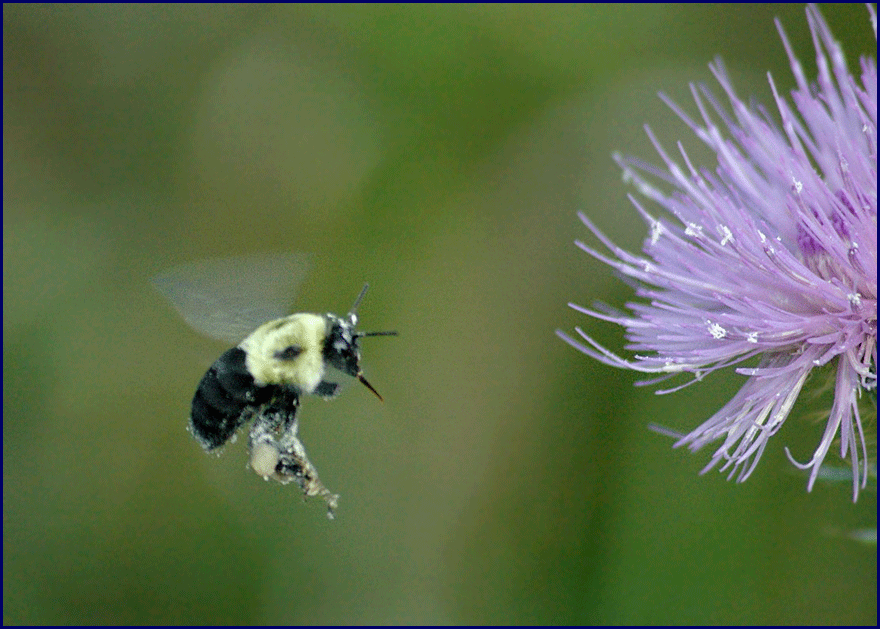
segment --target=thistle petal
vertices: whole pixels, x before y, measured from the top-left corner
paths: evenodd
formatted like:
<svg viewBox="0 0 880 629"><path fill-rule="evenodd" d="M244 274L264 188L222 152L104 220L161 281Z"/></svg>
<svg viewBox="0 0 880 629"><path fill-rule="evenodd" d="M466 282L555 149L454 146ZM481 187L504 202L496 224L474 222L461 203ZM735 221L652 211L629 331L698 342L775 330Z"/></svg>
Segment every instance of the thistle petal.
<svg viewBox="0 0 880 629"><path fill-rule="evenodd" d="M662 169L633 158L614 157L641 194L668 211L661 217L652 216L635 197L631 200L650 228L641 254L632 254L615 245L584 214L579 217L607 252L579 241L576 246L636 282L639 301L628 304L629 313L571 307L586 315L625 327L633 359L624 358L597 343L578 327L580 341L560 331L559 336L585 354L608 365L660 376L651 385L683 373L691 375L686 383L657 393L668 393L701 380L706 374L758 358L758 367L737 367L736 372L748 378L736 396L702 424L674 444L696 450L721 440L704 472L716 467L742 482L753 472L770 438L781 429L813 368L836 362L835 397L820 444L806 463L798 463L789 452L792 463L810 471L808 490L813 486L826 455L839 438L841 456L852 464L854 501L868 480L868 452L857 401L862 391L876 391L877 334L877 60L862 58L860 81L850 74L842 51L816 6L807 7L807 18L816 50L818 74L815 84L809 83L780 23L776 24L798 86L786 100L769 77L781 125L763 110L747 106L737 95L720 59L709 65L730 104L724 108L706 86L691 86L699 117L692 117L670 99L660 96L718 157L715 169L695 166L679 143L677 159L646 129L664 165ZM876 39L876 14L868 7Z"/></svg>

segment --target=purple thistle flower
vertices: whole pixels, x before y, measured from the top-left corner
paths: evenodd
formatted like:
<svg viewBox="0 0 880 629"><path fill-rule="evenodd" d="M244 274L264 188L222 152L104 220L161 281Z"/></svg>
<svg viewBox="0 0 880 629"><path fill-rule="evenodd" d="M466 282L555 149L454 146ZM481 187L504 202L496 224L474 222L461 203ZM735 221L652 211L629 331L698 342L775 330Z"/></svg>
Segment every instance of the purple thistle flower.
<svg viewBox="0 0 880 629"><path fill-rule="evenodd" d="M632 313L600 312L569 303L578 312L625 327L633 360L621 358L575 327L586 344L557 330L559 337L589 356L612 366L661 376L645 384L654 384L684 372L692 375L685 384L657 393L670 393L700 380L707 374L757 357L758 367L735 369L749 379L728 403L704 423L675 443L695 451L710 443L723 440L703 473L717 466L742 482L752 473L770 437L779 431L813 369L833 362L836 366L834 400L822 439L809 461L800 463L788 452L792 464L811 471L807 489L811 490L826 455L839 433L841 456L851 461L855 500L867 481L869 462L858 398L867 390L876 396L877 330L877 60L861 59L861 84L848 72L843 54L816 6L809 6L807 16L817 53L818 82L810 86L778 20L777 25L797 82L790 106L768 76L783 125L778 127L765 110L748 108L736 95L719 59L709 66L731 103L732 115L723 109L706 86L691 87L702 120L695 120L664 96L660 96L718 156L717 169L695 168L679 142L683 168L670 157L646 126L647 132L666 166L663 170L634 159L614 157L642 195L664 207L672 216L655 218L633 196L629 197L650 228L640 256L615 246L584 214L578 215L613 257L578 241L577 246L638 283L636 294L646 302L627 304ZM644 172L674 189L667 195L649 183ZM725 138L712 117L720 118L730 138ZM876 38L876 13L868 7Z"/></svg>

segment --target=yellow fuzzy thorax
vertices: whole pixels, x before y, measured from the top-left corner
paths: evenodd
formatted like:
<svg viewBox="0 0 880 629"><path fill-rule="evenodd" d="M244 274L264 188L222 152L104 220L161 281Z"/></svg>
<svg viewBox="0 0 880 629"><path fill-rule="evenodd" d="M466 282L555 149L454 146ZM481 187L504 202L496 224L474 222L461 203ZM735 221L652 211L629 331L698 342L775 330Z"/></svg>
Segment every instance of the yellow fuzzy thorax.
<svg viewBox="0 0 880 629"><path fill-rule="evenodd" d="M305 313L299 313L263 324L247 337L239 346L246 354L246 367L258 385L283 385L294 386L306 393L311 393L321 381L324 374L323 345L327 332L327 321L324 316ZM292 360L279 360L275 355L291 346L296 346L303 351Z"/></svg>

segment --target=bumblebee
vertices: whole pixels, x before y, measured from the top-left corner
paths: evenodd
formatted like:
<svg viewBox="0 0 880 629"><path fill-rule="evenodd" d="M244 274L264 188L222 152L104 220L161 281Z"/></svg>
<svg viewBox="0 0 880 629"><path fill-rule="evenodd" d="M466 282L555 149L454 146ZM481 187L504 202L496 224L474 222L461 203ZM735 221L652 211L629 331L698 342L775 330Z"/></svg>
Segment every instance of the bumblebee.
<svg viewBox="0 0 880 629"><path fill-rule="evenodd" d="M228 442L246 422L253 420L249 438L250 466L259 476L285 483L296 480L307 496L319 495L327 501L331 518L338 498L322 485L297 436L299 411L302 395L311 394L326 399L333 399L339 392L339 384L328 379L332 370L354 377L381 400L381 396L362 374L359 339L363 337L396 335L396 332L365 332L356 330L358 319L356 312L369 286L365 284L347 315L298 313L270 320L256 328L234 347L224 352L211 366L201 379L192 402L189 430L206 451L215 450ZM190 323L217 337L217 313L207 312L217 299L191 279L206 269L204 263L183 267L154 279L154 283L181 311ZM282 266L291 271L301 266L300 256L263 257L219 261L219 266L234 266L239 275L242 268ZM224 338L230 334L229 326L221 326ZM226 281L227 289L238 284Z"/></svg>

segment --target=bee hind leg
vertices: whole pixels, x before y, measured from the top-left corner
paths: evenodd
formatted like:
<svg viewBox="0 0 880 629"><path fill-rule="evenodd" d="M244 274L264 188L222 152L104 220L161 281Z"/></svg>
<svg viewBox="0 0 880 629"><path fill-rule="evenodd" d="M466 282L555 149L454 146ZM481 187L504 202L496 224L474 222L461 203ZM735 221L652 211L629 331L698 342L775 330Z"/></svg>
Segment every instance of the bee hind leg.
<svg viewBox="0 0 880 629"><path fill-rule="evenodd" d="M338 495L331 493L320 481L317 470L308 458L304 446L298 438L297 404L282 409L277 407L267 408L258 413L251 430L249 442L251 455L250 466L255 472L266 480L271 479L284 484L294 481L298 484L306 497L317 496L325 500L328 506L328 517L332 519L338 502Z"/></svg>

